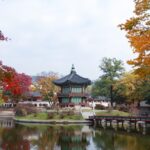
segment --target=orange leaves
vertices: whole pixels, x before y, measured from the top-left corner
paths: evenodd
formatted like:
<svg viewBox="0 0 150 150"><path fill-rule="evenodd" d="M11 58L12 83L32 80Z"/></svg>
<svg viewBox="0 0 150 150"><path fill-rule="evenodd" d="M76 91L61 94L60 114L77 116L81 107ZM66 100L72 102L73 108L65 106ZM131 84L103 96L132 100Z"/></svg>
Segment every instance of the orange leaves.
<svg viewBox="0 0 150 150"><path fill-rule="evenodd" d="M125 30L129 32L131 32L129 31L133 29L133 27L135 27L139 22L139 18L131 17L133 18L129 18L131 19L127 20L125 24L122 24L118 26L122 29L120 30Z"/></svg>
<svg viewBox="0 0 150 150"><path fill-rule="evenodd" d="M133 17L128 20L123 24L119 25L121 29L126 31L126 37L128 38L132 48L133 48L133 53L134 53L138 54L136 58L128 61L128 64L132 65L137 68L135 68L135 72L143 77L148 75L149 77L150 73L150 11L150 0L134 0L135 2L135 10L134 12L136 16Z"/></svg>
<svg viewBox="0 0 150 150"><path fill-rule="evenodd" d="M147 10L149 10L150 8L150 0L135 0L135 11L133 11L137 14L135 15L140 15L141 14Z"/></svg>
<svg viewBox="0 0 150 150"><path fill-rule="evenodd" d="M54 99L55 93L59 92L58 91L58 87L53 84L53 81L57 79L58 79L58 75L54 73L50 73L45 76L41 76L34 85L35 89L36 90L40 92L43 96L43 98L49 100L47 99L51 100Z"/></svg>
<svg viewBox="0 0 150 150"><path fill-rule="evenodd" d="M135 70L136 75L137 74L142 78L146 78L150 77L150 67L141 67Z"/></svg>
<svg viewBox="0 0 150 150"><path fill-rule="evenodd" d="M131 45L134 49L135 51L133 52L143 53L145 51L149 51L150 49L150 32L146 33L148 34L144 34L137 36L139 35L135 36L130 36L128 37L131 43Z"/></svg>

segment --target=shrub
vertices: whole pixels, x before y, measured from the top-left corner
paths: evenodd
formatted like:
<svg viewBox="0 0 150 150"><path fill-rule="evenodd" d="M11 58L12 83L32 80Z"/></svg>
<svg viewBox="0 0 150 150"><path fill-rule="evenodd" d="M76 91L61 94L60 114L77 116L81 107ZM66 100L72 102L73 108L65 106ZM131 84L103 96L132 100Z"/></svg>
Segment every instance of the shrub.
<svg viewBox="0 0 150 150"><path fill-rule="evenodd" d="M66 115L67 116L74 115L75 114L73 110L71 109L66 109L68 110L64 110L60 113Z"/></svg>
<svg viewBox="0 0 150 150"><path fill-rule="evenodd" d="M74 111L71 111L71 109L68 113L68 115L74 115Z"/></svg>
<svg viewBox="0 0 150 150"><path fill-rule="evenodd" d="M64 114L62 112L60 115L60 119L63 119L64 118Z"/></svg>
<svg viewBox="0 0 150 150"><path fill-rule="evenodd" d="M106 109L105 108L104 106L100 104L96 104L95 109L102 110Z"/></svg>
<svg viewBox="0 0 150 150"><path fill-rule="evenodd" d="M25 116L30 114L34 114L37 113L37 109L31 105L29 104L22 104L24 105L20 104L16 106L15 109L15 115L20 116Z"/></svg>
<svg viewBox="0 0 150 150"><path fill-rule="evenodd" d="M116 109L120 111L129 112L129 108L126 106L122 105L118 105L117 107L116 105Z"/></svg>
<svg viewBox="0 0 150 150"><path fill-rule="evenodd" d="M48 119L52 119L54 117L54 113L50 112L49 114L48 112Z"/></svg>

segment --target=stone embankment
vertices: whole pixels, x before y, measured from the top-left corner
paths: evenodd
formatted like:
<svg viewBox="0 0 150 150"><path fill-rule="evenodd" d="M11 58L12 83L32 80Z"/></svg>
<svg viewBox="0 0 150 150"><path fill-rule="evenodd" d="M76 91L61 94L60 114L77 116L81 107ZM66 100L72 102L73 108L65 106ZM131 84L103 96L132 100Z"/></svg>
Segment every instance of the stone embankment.
<svg viewBox="0 0 150 150"><path fill-rule="evenodd" d="M15 115L15 114L13 110L0 110L0 118L5 117L14 117Z"/></svg>
<svg viewBox="0 0 150 150"><path fill-rule="evenodd" d="M92 122L88 120L31 120L17 119L15 117L14 121L17 123L29 123L44 124L89 124Z"/></svg>

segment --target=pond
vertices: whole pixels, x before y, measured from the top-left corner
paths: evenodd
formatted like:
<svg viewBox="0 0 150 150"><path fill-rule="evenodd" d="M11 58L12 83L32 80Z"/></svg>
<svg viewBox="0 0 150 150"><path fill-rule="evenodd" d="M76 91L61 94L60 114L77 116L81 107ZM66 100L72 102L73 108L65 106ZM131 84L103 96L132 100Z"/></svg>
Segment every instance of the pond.
<svg viewBox="0 0 150 150"><path fill-rule="evenodd" d="M140 134L135 132L136 133L129 133L122 131L115 131L112 129L107 129L109 130L99 128L95 128L85 125L54 125L50 126L46 125L31 125L33 124L23 125L16 124L12 125L10 123L5 123L5 127L3 123L0 129L0 150L150 150L150 136L149 134L145 135Z"/></svg>

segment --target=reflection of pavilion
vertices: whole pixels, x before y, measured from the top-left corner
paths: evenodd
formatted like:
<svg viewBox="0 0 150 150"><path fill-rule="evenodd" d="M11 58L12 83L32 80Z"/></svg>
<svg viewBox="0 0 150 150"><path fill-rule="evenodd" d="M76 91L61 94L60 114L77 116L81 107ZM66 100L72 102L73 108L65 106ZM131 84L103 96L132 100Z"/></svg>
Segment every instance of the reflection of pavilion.
<svg viewBox="0 0 150 150"><path fill-rule="evenodd" d="M92 134L90 130L86 131L88 130L82 132L82 130L75 130L77 129L70 131L66 130L66 131L67 132L63 131L61 136L59 137L58 144L60 146L61 150L75 150L73 149L81 150L85 150L88 145L89 145L89 141L87 137Z"/></svg>
<svg viewBox="0 0 150 150"><path fill-rule="evenodd" d="M87 137L91 137L92 132L91 131L88 127L78 126L63 126L65 127L59 126L55 128L54 126L50 127L44 127L41 131L40 129L35 127L31 128L25 127L19 125L18 128L8 129L5 130L5 132L3 132L0 142L3 149L4 150L22 150L37 149L41 150L48 149L53 150L51 149L64 150L85 150L86 148L89 144L89 138Z"/></svg>
<svg viewBox="0 0 150 150"><path fill-rule="evenodd" d="M86 139L86 135L83 134L79 135L67 134L65 134L59 138L59 144L62 150L64 149L67 150L77 149L82 150L86 149L87 144L88 146L88 141Z"/></svg>
<svg viewBox="0 0 150 150"><path fill-rule="evenodd" d="M0 118L0 127L5 128L13 128L14 126L14 122L12 118Z"/></svg>
<svg viewBox="0 0 150 150"><path fill-rule="evenodd" d="M46 142L47 145L44 146L47 146L49 148L50 144L54 149L67 150L71 150L75 149L80 150L85 150L88 145L87 135L91 134L89 133L90 131L88 133L84 131L83 132L79 129L74 129L70 130L63 128L63 130L59 129L57 133L56 133L54 129L53 131L48 133L48 134L45 132L37 132L37 131L32 133L32 134L24 136L23 139L26 140L30 141L30 148L36 149L40 148L41 144L43 144L42 140L43 141ZM52 137L53 134L55 134L55 138L53 137L54 138L52 141L51 137ZM56 142L53 143L53 140ZM52 134L51 136L51 132ZM58 132L58 136L57 134Z"/></svg>

